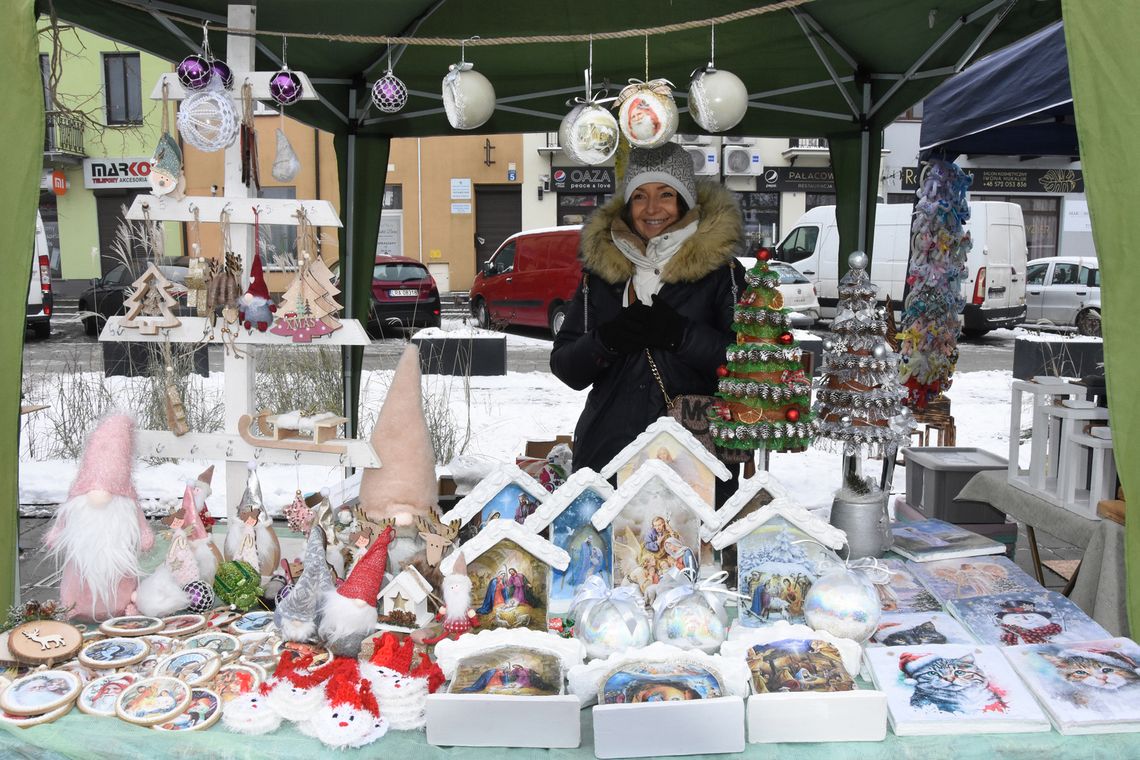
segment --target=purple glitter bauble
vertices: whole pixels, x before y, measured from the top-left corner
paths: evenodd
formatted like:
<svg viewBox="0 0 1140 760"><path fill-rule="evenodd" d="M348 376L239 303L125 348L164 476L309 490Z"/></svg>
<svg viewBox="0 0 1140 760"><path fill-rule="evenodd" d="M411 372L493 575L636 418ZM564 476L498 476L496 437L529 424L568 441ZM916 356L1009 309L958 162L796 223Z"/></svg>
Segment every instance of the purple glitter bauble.
<svg viewBox="0 0 1140 760"><path fill-rule="evenodd" d="M275 102L283 106L291 105L300 99L303 88L300 78L292 72L286 69L275 73L270 81L269 88L270 93Z"/></svg>
<svg viewBox="0 0 1140 760"><path fill-rule="evenodd" d="M190 612L198 614L204 614L213 608L215 604L215 594L211 586L200 580L195 580L187 584L183 587L183 591L188 595L189 601L187 608Z"/></svg>
<svg viewBox="0 0 1140 760"><path fill-rule="evenodd" d="M221 82L224 89L228 90L232 88L233 80L233 74L231 68L224 61L217 59L211 59L210 64L213 78Z"/></svg>
<svg viewBox="0 0 1140 760"><path fill-rule="evenodd" d="M209 62L204 58L198 55L191 55L186 57L177 65L176 72L179 80L184 87L191 90L198 90L204 88L210 81L213 73Z"/></svg>

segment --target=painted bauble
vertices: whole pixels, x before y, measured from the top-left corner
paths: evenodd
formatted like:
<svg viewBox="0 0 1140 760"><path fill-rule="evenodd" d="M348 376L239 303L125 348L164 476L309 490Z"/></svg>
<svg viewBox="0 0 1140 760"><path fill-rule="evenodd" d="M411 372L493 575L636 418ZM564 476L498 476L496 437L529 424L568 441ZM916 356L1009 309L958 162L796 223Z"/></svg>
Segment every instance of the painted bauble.
<svg viewBox="0 0 1140 760"><path fill-rule="evenodd" d="M884 343L877 343L872 349L872 356L876 359L885 359L888 353L888 346Z"/></svg>
<svg viewBox="0 0 1140 760"><path fill-rule="evenodd" d="M768 262L771 258L771 253L769 249L765 247L766 248L760 248L757 252L756 258L761 261Z"/></svg>
<svg viewBox="0 0 1140 760"><path fill-rule="evenodd" d="M798 409L793 408L789 409L785 412L785 419L789 422L795 423L799 421L801 414Z"/></svg>
<svg viewBox="0 0 1140 760"><path fill-rule="evenodd" d="M233 80L233 74L231 69L228 64L219 59L211 59L210 64L212 75L212 79L219 81L224 89L228 90L232 88Z"/></svg>
<svg viewBox="0 0 1140 760"><path fill-rule="evenodd" d="M664 80L654 80L648 83L631 84L622 90L618 97L620 104L618 119L620 129L632 146L646 149L658 147L669 141L675 133L678 125L678 109L671 92L671 86Z"/></svg>
<svg viewBox="0 0 1140 760"><path fill-rule="evenodd" d="M834 350L836 346L835 341L829 338L822 340L822 349L827 352L830 352Z"/></svg>
<svg viewBox="0 0 1140 760"><path fill-rule="evenodd" d="M729 373L729 368L725 365L721 365L716 369L716 374L720 377L726 377Z"/></svg>
<svg viewBox="0 0 1140 760"><path fill-rule="evenodd" d="M882 612L880 599L871 582L861 573L844 569L839 569L825 574L814 582L804 600L804 614L807 624L817 630L825 631L839 637L851 639L860 643L866 641L877 628Z"/></svg>
<svg viewBox="0 0 1140 760"><path fill-rule="evenodd" d="M689 108L694 120L705 130L712 133L720 132L731 129L743 119L748 107L748 92L743 82L732 72L714 69L711 66L698 72L691 81L689 91Z"/></svg>
<svg viewBox="0 0 1140 760"><path fill-rule="evenodd" d="M187 56L176 66L176 74L181 84L188 90L199 90L205 87L211 80L213 72L209 62L203 57L195 54Z"/></svg>
<svg viewBox="0 0 1140 760"><path fill-rule="evenodd" d="M178 129L184 140L197 149L206 152L214 152L224 149L234 142L238 134L239 122L233 103L229 97L222 89L220 81L214 81L204 90L190 94L180 105L177 116Z"/></svg>
<svg viewBox="0 0 1140 760"><path fill-rule="evenodd" d="M850 269L855 270L865 270L869 262L867 255L861 251L855 251L849 255L848 262Z"/></svg>
<svg viewBox="0 0 1140 760"><path fill-rule="evenodd" d="M785 332L778 336L778 342L784 345L789 345L793 343L794 339L793 335L789 332Z"/></svg>
<svg viewBox="0 0 1140 760"><path fill-rule="evenodd" d="M583 643L590 658L603 658L631 647L642 647L650 642L651 635L649 619L643 605L626 603L607 599L589 601L575 608L574 637Z"/></svg>
<svg viewBox="0 0 1140 760"><path fill-rule="evenodd" d="M215 595L213 590L208 584L201 580L194 580L183 586L183 591L187 594L189 601L187 608L190 612L198 614L203 614L214 608L215 602Z"/></svg>
<svg viewBox="0 0 1140 760"><path fill-rule="evenodd" d="M274 74L270 80L269 87L270 95L278 105L286 106L294 104L301 98L303 91L303 86L299 77L294 72L284 69Z"/></svg>
<svg viewBox="0 0 1140 760"><path fill-rule="evenodd" d="M372 102L379 111L386 113L395 113L401 110L407 103L408 93L406 85L389 70L378 80L374 83L371 89Z"/></svg>
<svg viewBox="0 0 1140 760"><path fill-rule="evenodd" d="M684 596L676 602L667 606L655 615L653 635L655 640L684 649L697 649L710 654L716 652L727 637L727 622L723 612L713 608L703 594L695 593Z"/></svg>
<svg viewBox="0 0 1140 760"><path fill-rule="evenodd" d="M618 146L619 134L617 120L607 108L596 103L581 103L574 107L561 122L559 129L559 144L570 159L580 164L591 165L601 164L612 158Z"/></svg>
<svg viewBox="0 0 1140 760"><path fill-rule="evenodd" d="M442 82L442 95L446 116L451 126L456 129L466 130L475 129L486 123L492 116L495 106L495 90L490 81L482 74L474 70L473 64L466 62L451 65Z"/></svg>

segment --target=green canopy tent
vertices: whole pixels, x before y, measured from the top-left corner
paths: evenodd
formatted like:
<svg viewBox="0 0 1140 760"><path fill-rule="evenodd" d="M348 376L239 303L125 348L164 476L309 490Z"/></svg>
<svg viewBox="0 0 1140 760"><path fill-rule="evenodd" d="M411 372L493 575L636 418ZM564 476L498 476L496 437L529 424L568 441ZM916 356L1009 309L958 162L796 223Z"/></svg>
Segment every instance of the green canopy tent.
<svg viewBox="0 0 1140 760"><path fill-rule="evenodd" d="M274 70L282 64L283 36L288 38L287 64L308 74L320 98L289 107L290 115L335 134L340 158L346 309L354 316L365 317L389 141L391 137L453 134L443 112L439 84L449 65L460 60L460 41L482 34L465 45L464 56L496 86L496 113L477 133L554 131L567 109L565 99L578 95L593 39L594 82L610 81L615 89L631 78L667 78L683 96L692 71L708 62L714 20L716 67L736 73L750 90L750 109L730 134L752 136L807 136L828 138L836 184L842 249L871 251L882 129L944 79L980 55L1018 39L1060 18L1059 0L942 0L936 7L907 0L790 0L755 2L732 0L686 3L629 0L593 14L574 1L503 0L491 3L432 0L323 0L313 3L265 0L256 5L256 61L258 70ZM227 0L40 0L37 10L175 62L200 47L204 22L216 31L227 25ZM21 42L0 52L22 89L18 107L31 113L43 110L35 67L33 0L15 0L13 36ZM383 73L389 61L412 95L403 113L385 116L369 109L369 85ZM25 212L32 206L39 157L20 154L27 180L6 190ZM14 442L0 453L7 465L0 487L15 495L16 450ZM349 409L354 410L360 351L346 361ZM43 127L29 118L13 128L26 140L39 139ZM30 212L13 221L9 241L31 238L21 227ZM224 33L211 31L213 53L225 55ZM14 245L12 267L28 255L31 245ZM14 331L5 345L14 360L21 344ZM701 130L683 113L680 132Z"/></svg>

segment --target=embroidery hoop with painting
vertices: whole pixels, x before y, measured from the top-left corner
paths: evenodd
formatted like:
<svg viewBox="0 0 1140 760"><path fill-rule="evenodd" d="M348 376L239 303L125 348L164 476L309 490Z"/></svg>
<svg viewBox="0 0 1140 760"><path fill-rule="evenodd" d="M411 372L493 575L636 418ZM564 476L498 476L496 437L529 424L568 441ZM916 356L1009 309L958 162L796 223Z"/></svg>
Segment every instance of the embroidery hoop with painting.
<svg viewBox="0 0 1140 760"><path fill-rule="evenodd" d="M149 726L169 721L185 711L191 700L191 690L189 686L176 678L168 677L152 677L136 681L121 694L116 702L116 713L121 720L137 725ZM148 715L132 707L132 702L146 689L169 691L174 702L170 709L156 715Z"/></svg>
<svg viewBox="0 0 1140 760"><path fill-rule="evenodd" d="M131 673L111 673L87 682L82 689L77 699L76 704L79 710L84 713L101 717L116 717L114 703L106 710L99 710L94 704L95 696L109 681L126 681L125 689L140 679L138 675Z"/></svg>
<svg viewBox="0 0 1140 760"><path fill-rule="evenodd" d="M73 673L61 670L42 670L29 673L13 681L0 696L0 709L15 716L40 716L64 707L70 708L82 688L81 680ZM56 699L40 704L31 705L21 702L21 695L31 687L32 683L44 678L57 679L63 682L66 687L66 692L58 695Z"/></svg>
<svg viewBox="0 0 1140 760"><path fill-rule="evenodd" d="M24 728L53 722L69 712L73 706L69 703L61 706L49 712L36 715L18 715L4 712L0 714L0 722Z"/></svg>
<svg viewBox="0 0 1140 760"><path fill-rule="evenodd" d="M184 636L198 631L206 626L206 620L203 615L193 614L182 614L170 616L163 618L164 627L161 633L165 636Z"/></svg>
<svg viewBox="0 0 1140 760"><path fill-rule="evenodd" d="M191 686L200 686L210 681L218 672L222 666L222 662L218 652L207 648L192 648L177 651L161 659L155 668L154 675L158 677L170 677L179 679ZM191 676L185 673L189 668L197 672L197 676Z"/></svg>
<svg viewBox="0 0 1140 760"><path fill-rule="evenodd" d="M241 643L237 637L231 634L218 631L195 634L184 641L185 648L206 648L212 650L219 655L223 664L233 661L241 654Z"/></svg>
<svg viewBox="0 0 1140 760"><path fill-rule="evenodd" d="M99 630L110 636L134 637L161 632L166 625L161 618L146 616L134 615L132 616L122 616L111 618L100 624Z"/></svg>
<svg viewBox="0 0 1140 760"><path fill-rule="evenodd" d="M150 653L150 644L143 638L113 637L90 642L81 649L78 656L79 662L91 668L100 669L117 668L129 666L144 660ZM123 648L124 653L111 659L95 659L90 655L94 650L107 647L113 645L118 645Z"/></svg>
<svg viewBox="0 0 1140 760"><path fill-rule="evenodd" d="M185 719L189 712L189 705L186 711L169 721L153 725L154 730L169 732L184 732L204 730L214 725L220 718L222 711L222 703L220 697L212 690L205 688L200 687L192 689L190 703L191 705L202 699L212 699L212 706L203 720L192 725L185 725Z"/></svg>

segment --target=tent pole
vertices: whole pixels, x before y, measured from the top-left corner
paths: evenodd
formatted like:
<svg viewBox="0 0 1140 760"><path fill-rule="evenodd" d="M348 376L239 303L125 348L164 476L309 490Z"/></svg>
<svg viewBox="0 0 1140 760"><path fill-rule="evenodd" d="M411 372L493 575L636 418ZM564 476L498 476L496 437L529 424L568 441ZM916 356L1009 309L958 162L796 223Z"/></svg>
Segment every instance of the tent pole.
<svg viewBox="0 0 1140 760"><path fill-rule="evenodd" d="M866 117L871 99L871 86L869 81L863 81L861 85L862 95L862 127L860 135L859 205L858 233L857 238L858 250L867 251L867 222L869 165L870 137L869 129ZM840 257L842 261L844 252L840 251Z"/></svg>
<svg viewBox="0 0 1140 760"><path fill-rule="evenodd" d="M344 296L343 313L355 317L355 306L356 296L354 284L354 258L356 170L357 88L353 87L348 92L348 119L349 129L347 137L347 192L342 201L344 212L345 247L340 253L341 289ZM351 358L352 346L342 346L342 368L343 390L346 422L346 437L355 437L358 424L358 415L352 405L357 397L354 390L355 380Z"/></svg>

